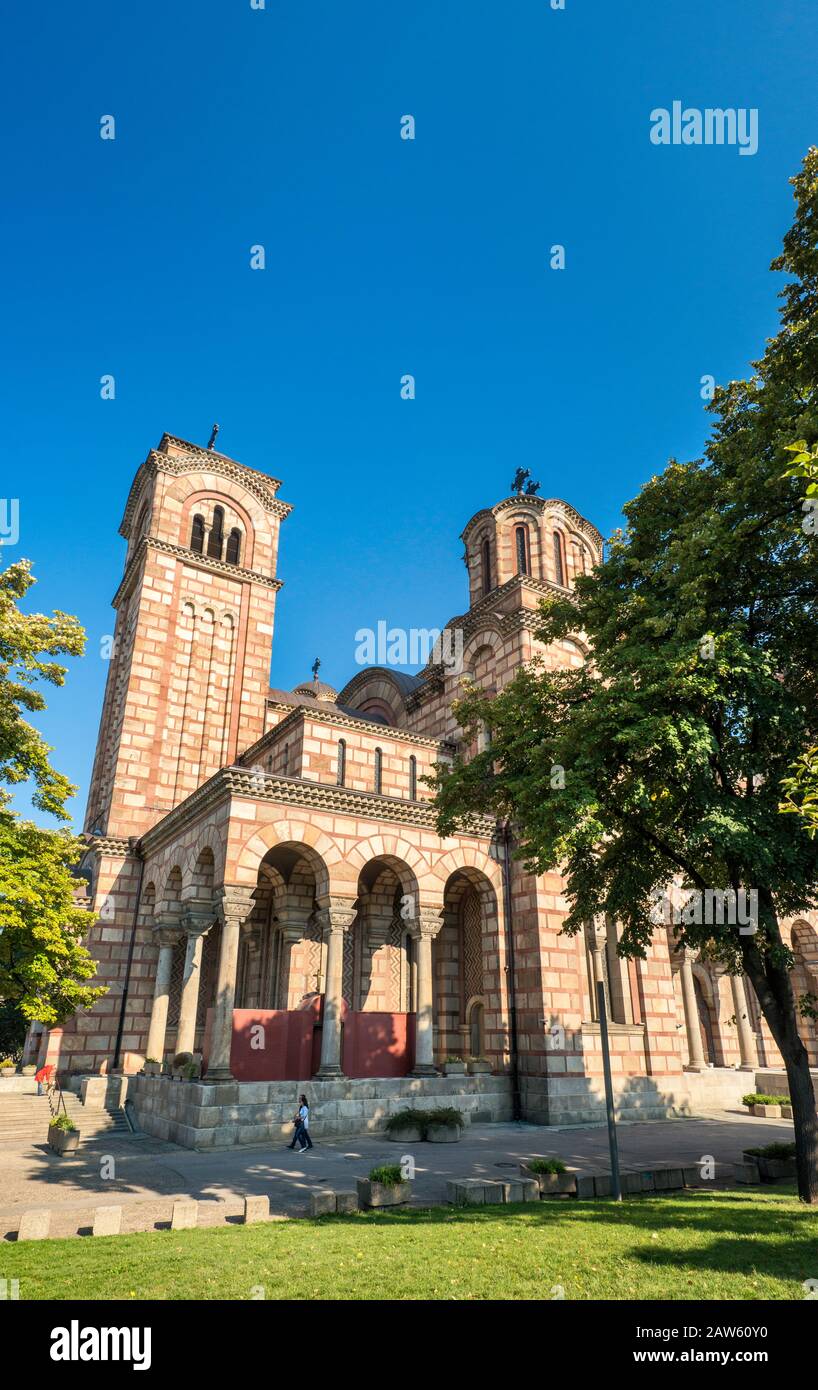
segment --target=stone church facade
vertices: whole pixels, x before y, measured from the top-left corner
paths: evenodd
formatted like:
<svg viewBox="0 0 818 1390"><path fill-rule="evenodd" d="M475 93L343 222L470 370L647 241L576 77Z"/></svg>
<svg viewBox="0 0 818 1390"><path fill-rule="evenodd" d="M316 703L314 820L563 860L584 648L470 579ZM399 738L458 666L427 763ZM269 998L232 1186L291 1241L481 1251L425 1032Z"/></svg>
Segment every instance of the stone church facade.
<svg viewBox="0 0 818 1390"><path fill-rule="evenodd" d="M503 833L489 818L472 833L440 839L424 778L436 761L452 757L463 736L451 712L464 676L494 691L536 655L557 666L580 665L589 655L581 632L545 650L532 635L538 604L549 592L563 593L600 558L602 538L594 526L563 501L515 494L477 513L463 531L469 607L443 631L463 661L432 660L414 677L384 666L361 668L339 692L316 677L289 692L269 687L281 526L292 508L278 497L279 481L216 452L165 434L136 473L120 528L128 553L113 604L117 618L85 824L90 949L108 993L62 1028L31 1031L28 1048L72 1081L99 1072L129 1076L141 1121L148 1131L198 1146L247 1141L280 1132L299 1082L310 1085L316 1121L331 1133L378 1126L391 1107L434 1099L480 1116L562 1123L600 1118L604 1101L595 982L606 981L615 1090L621 1115L652 1117L735 1098L755 1086L749 1072L781 1064L748 983L678 951L666 928L659 928L644 962L618 958L616 922L590 923L584 937L559 934L566 907L558 874L531 876L510 855ZM787 924L796 957L796 988L818 990L818 933L813 919ZM178 1052L203 1058L203 1079L186 1085L142 1073L146 1060L169 1063ZM812 1065L818 1065L815 1026L804 1021Z"/></svg>

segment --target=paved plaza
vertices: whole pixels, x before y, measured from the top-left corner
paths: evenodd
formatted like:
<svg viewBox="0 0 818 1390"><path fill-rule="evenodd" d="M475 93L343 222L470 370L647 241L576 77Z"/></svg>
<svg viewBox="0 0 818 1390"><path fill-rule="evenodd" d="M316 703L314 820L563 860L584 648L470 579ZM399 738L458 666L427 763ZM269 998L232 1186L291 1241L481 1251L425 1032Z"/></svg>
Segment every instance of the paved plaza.
<svg viewBox="0 0 818 1390"><path fill-rule="evenodd" d="M101 1136L84 1144L77 1159L52 1155L46 1144L0 1143L0 1237L14 1240L23 1211L46 1208L51 1211L51 1236L73 1236L90 1232L95 1206L122 1205L122 1232L162 1228L170 1223L173 1199L191 1196L199 1201L199 1225L219 1225L240 1215L244 1195L268 1195L271 1214L283 1219L307 1215L310 1195L323 1189L354 1190L355 1180L377 1164L397 1161L408 1151L417 1165L412 1204L420 1207L446 1202L446 1180L457 1177L501 1178L516 1175L518 1162L536 1155L555 1155L580 1172L608 1169L608 1135L605 1126L558 1128L516 1123L469 1126L458 1144L398 1145L379 1135L322 1141L316 1132L314 1149L303 1157L280 1144L198 1153L149 1138ZM721 1163L734 1164L745 1147L792 1139L791 1122L754 1119L738 1112L724 1112L703 1118L624 1124L617 1127L622 1166L668 1163L690 1166L708 1154Z"/></svg>

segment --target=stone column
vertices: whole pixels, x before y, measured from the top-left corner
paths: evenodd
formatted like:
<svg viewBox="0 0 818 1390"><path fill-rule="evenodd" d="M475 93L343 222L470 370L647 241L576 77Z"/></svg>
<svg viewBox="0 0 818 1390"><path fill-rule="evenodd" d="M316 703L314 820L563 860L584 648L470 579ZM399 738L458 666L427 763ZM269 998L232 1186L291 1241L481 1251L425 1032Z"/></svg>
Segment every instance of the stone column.
<svg viewBox="0 0 818 1390"><path fill-rule="evenodd" d="M356 916L354 900L332 897L329 901L329 905L321 909L320 920L327 949L326 960L321 1056L317 1077L326 1079L342 1076L341 1061L341 1025L344 937Z"/></svg>
<svg viewBox="0 0 818 1390"><path fill-rule="evenodd" d="M290 1009L292 952L294 947L306 937L310 914L305 912L292 910L280 918L276 931L280 939L280 946L278 954L278 971L274 1004L274 1008L286 1011ZM317 983L313 992L309 981L306 993L319 992ZM296 1004L300 1002L302 996L300 992Z"/></svg>
<svg viewBox="0 0 818 1390"><path fill-rule="evenodd" d="M183 918L183 929L186 935L186 951L176 1047L177 1053L194 1051L201 976L201 964L204 938L213 923L214 915L212 911L189 909Z"/></svg>
<svg viewBox="0 0 818 1390"><path fill-rule="evenodd" d="M690 953L686 950L681 951L681 977L684 1011L688 1043L689 1060L684 1070L699 1072L705 1070L707 1065L702 1045L698 1005L695 990L694 978Z"/></svg>
<svg viewBox="0 0 818 1390"><path fill-rule="evenodd" d="M421 907L416 922L410 929L416 943L417 976L415 1054L414 1076L428 1076L437 1074L434 1064L434 1032L432 943L444 924L439 910Z"/></svg>
<svg viewBox="0 0 818 1390"><path fill-rule="evenodd" d="M153 930L153 936L159 947L159 954L155 980L154 996L145 1056L162 1063L164 1056L173 952L181 934L178 918L165 914L157 914L157 925Z"/></svg>
<svg viewBox="0 0 818 1390"><path fill-rule="evenodd" d="M731 983L734 1007L737 1022L740 1053L740 1070L754 1072L758 1064L756 1042L750 1023L743 975L731 975Z"/></svg>
<svg viewBox="0 0 818 1390"><path fill-rule="evenodd" d="M230 1065L238 951L241 928L253 909L253 899L246 889L224 887L222 891L222 899L219 910L222 925L216 994L206 1078L210 1081L233 1081Z"/></svg>

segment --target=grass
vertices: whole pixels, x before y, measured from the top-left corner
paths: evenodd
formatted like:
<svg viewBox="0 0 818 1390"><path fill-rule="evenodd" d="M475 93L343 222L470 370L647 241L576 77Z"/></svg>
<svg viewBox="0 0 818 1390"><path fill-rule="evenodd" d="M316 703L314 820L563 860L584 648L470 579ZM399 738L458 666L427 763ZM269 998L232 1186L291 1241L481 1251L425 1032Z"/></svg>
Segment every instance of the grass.
<svg viewBox="0 0 818 1390"><path fill-rule="evenodd" d="M448 1300L551 1299L560 1287L569 1299L677 1299L786 1300L803 1298L802 1280L818 1277L818 1214L800 1204L790 1191L746 1191L698 1192L629 1199L622 1203L562 1201L467 1209L398 1210L257 1225L4 1245L0 1274L20 1281L20 1299L253 1299L335 1300L428 1299Z"/></svg>

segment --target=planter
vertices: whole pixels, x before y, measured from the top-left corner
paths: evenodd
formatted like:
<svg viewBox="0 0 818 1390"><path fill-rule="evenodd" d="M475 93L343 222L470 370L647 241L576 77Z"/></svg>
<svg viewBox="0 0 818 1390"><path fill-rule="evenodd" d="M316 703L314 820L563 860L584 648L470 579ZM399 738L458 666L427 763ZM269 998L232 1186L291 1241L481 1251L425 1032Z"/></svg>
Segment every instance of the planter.
<svg viewBox="0 0 818 1390"><path fill-rule="evenodd" d="M460 1140L462 1132L462 1127L458 1125L442 1124L438 1124L430 1123L427 1128L426 1137L427 1141L434 1143L453 1143Z"/></svg>
<svg viewBox="0 0 818 1390"><path fill-rule="evenodd" d="M149 1076L156 1076L161 1074L161 1063L157 1062L145 1062L143 1068L143 1074Z"/></svg>
<svg viewBox="0 0 818 1390"><path fill-rule="evenodd" d="M388 1131L385 1137L391 1142L403 1144L420 1143L423 1137L420 1127L416 1125L411 1125L397 1131Z"/></svg>
<svg viewBox="0 0 818 1390"><path fill-rule="evenodd" d="M50 1125L48 1135L48 1143L52 1151L60 1155L64 1155L75 1152L78 1148L81 1133L77 1130L64 1130Z"/></svg>
<svg viewBox="0 0 818 1390"><path fill-rule="evenodd" d="M754 1104L752 1108L753 1117L774 1118L781 1118L782 1108L780 1105L770 1104Z"/></svg>
<svg viewBox="0 0 818 1390"><path fill-rule="evenodd" d="M468 1062L468 1071L470 1075L491 1074L491 1063L487 1061L472 1060Z"/></svg>
<svg viewBox="0 0 818 1390"><path fill-rule="evenodd" d="M467 1069L466 1062L446 1062L443 1066L444 1075L449 1076L456 1075L461 1076L466 1074Z"/></svg>
<svg viewBox="0 0 818 1390"><path fill-rule="evenodd" d="M0 1070L0 1076L6 1078L15 1076L16 1072L16 1068L12 1066L13 1067L5 1067Z"/></svg>
<svg viewBox="0 0 818 1390"><path fill-rule="evenodd" d="M552 1195L576 1195L576 1174L567 1172L563 1173L546 1173L534 1172L524 1163L520 1163L520 1170L521 1176L526 1179L532 1179L537 1183L541 1197Z"/></svg>
<svg viewBox="0 0 818 1390"><path fill-rule="evenodd" d="M365 1179L357 1179L357 1190L359 1202L364 1208L377 1208L398 1206L410 1201L412 1189L410 1182L404 1181L394 1186L388 1186Z"/></svg>
<svg viewBox="0 0 818 1390"><path fill-rule="evenodd" d="M35 1064L28 1064L22 1067L21 1072L22 1075L28 1077L35 1075L38 1068Z"/></svg>
<svg viewBox="0 0 818 1390"><path fill-rule="evenodd" d="M762 1182L772 1182L788 1180L795 1180L797 1175L795 1159L778 1159L770 1158L759 1155L756 1160Z"/></svg>

